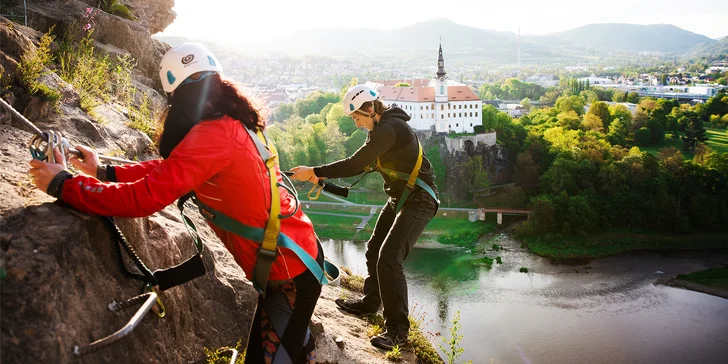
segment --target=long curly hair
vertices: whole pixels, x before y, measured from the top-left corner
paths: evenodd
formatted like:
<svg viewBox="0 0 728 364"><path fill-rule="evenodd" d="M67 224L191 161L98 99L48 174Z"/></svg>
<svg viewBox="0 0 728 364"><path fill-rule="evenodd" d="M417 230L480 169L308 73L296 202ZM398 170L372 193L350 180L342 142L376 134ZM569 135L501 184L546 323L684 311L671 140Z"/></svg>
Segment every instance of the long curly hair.
<svg viewBox="0 0 728 364"><path fill-rule="evenodd" d="M209 120L216 120L226 115L241 122L244 127L253 130L257 127L263 130L265 126L265 122L259 111L243 93L240 88L234 81L223 78L217 73L193 82L179 86L168 99L169 106L164 116L163 129L159 142L159 153L164 158L168 158L172 151L184 138L191 129L199 123Z"/></svg>

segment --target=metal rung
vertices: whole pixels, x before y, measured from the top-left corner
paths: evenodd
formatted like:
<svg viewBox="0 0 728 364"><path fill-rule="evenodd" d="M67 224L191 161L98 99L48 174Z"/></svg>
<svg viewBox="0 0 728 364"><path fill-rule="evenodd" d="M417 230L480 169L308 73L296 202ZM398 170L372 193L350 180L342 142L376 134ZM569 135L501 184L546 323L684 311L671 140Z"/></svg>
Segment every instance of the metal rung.
<svg viewBox="0 0 728 364"><path fill-rule="evenodd" d="M122 338L130 333L150 310L155 303L157 298L157 294L153 292L147 292L120 303L112 302L109 306L110 310L117 311L129 307L130 305L137 304L146 298L139 310L134 315L124 327L110 335L86 345L74 345L73 349L73 353L79 357L106 347L118 341Z"/></svg>

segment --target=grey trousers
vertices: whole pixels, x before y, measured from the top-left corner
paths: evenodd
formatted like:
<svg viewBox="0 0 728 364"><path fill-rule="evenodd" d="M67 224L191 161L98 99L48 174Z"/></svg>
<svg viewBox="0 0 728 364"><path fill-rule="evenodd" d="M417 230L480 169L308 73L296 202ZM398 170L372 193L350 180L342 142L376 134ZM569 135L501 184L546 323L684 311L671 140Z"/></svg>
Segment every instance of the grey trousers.
<svg viewBox="0 0 728 364"><path fill-rule="evenodd" d="M383 314L387 331L391 335L406 338L410 327L409 321L408 296L406 280L403 265L404 261L429 222L436 213L438 208L437 201L421 188L416 188L408 197L399 213L395 213L395 208L398 201L391 198L385 205L376 223L373 234L367 243L366 259L368 275L364 283L364 297L361 302L375 311L382 303L384 307Z"/></svg>

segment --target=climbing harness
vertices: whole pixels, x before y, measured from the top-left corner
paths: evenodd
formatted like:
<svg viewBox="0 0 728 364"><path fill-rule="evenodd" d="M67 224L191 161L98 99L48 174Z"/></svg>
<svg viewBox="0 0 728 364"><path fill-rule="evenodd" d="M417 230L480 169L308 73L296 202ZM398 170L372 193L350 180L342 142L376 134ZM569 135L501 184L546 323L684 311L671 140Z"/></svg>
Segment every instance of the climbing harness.
<svg viewBox="0 0 728 364"><path fill-rule="evenodd" d="M162 291L187 282L205 274L206 270L202 258L202 254L204 246L192 220L184 214L184 203L190 199L196 203L201 214L214 225L260 244L252 281L260 294L265 296L265 290L272 265L278 253L278 246L292 250L318 279L321 284L339 285L339 271L336 266L325 260L322 266L291 239L280 231L280 219L292 216L300 210L300 203L292 183L286 174L282 174L291 187L277 182L275 169L277 152L273 145L269 144L261 131L253 132L247 129L267 169L271 186L271 204L268 221L265 228L254 228L238 222L201 203L193 193L180 197L177 204L186 227L193 239L197 250L196 254L182 263L166 269L159 269L153 272L147 267L121 232L112 217L100 217L115 243L117 263L123 276L142 281L142 294L118 303L114 301L108 305L109 309L116 312L138 304L142 305L125 326L111 335L85 345L75 345L72 352L79 357L111 345L130 333L151 309L160 317L165 317L165 308L155 287ZM82 157L80 152L72 148L60 132L49 131L44 133L0 97L1 103L36 134L28 145L33 158L56 163L54 149L59 148L65 160L71 154ZM295 199L295 209L290 215L280 215L280 194L278 187L286 188ZM122 257L122 247L139 272L132 272L127 268ZM99 155L100 159L121 163L135 163L129 160ZM231 348L233 364L238 352Z"/></svg>
<svg viewBox="0 0 728 364"><path fill-rule="evenodd" d="M277 182L275 169L277 156L277 152L274 146L268 142L264 134L260 131L253 131L246 128L264 164L268 170L270 185L271 203L269 211L269 218L265 228L258 228L246 225L219 212L201 202L193 194L192 199L197 206L202 216L219 228L260 244L257 253L256 263L253 272L252 282L259 294L264 297L268 279L272 265L278 254L278 247L288 248L295 253L318 280L322 284L338 285L339 271L335 265L324 259L323 267L302 248L289 237L280 231L280 220L294 215L301 207L295 190L285 185ZM282 187L290 192L295 201L295 210L289 215L280 215L280 193L278 187ZM183 204L179 206L184 217ZM281 174L287 179L286 173Z"/></svg>
<svg viewBox="0 0 728 364"><path fill-rule="evenodd" d="M374 164L365 167L363 174L353 183L348 187L342 187L334 185L323 189L328 191L347 198L349 189L357 184L368 174L374 172L379 172L393 178L407 181L403 192L399 199L395 212L399 213L410 193L418 186L425 190L439 205L440 201L432 188L424 181L419 176L419 172L422 164L423 156L422 147L418 140L418 157L411 173L405 173L382 167L378 157ZM309 194L317 187L315 184ZM319 197L316 193L314 200ZM320 190L317 192L320 194Z"/></svg>

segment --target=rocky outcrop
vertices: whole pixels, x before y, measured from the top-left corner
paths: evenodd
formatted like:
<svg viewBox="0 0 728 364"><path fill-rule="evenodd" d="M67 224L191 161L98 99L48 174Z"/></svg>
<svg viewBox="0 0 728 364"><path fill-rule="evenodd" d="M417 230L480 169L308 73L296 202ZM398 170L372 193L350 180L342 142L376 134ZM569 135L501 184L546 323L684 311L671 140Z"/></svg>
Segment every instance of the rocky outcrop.
<svg viewBox="0 0 728 364"><path fill-rule="evenodd" d="M28 173L30 129L0 106L0 311L0 363L205 363L204 349L235 345L238 339L245 343L258 296L233 258L198 215L196 223L205 239L204 261L208 271L205 276L160 293L168 315L161 319L149 313L134 331L117 343L80 358L71 353L74 345L88 343L110 334L125 325L135 309L116 314L106 307L113 300L120 300L140 294L140 282L124 277L116 261L114 244L98 217L82 214L60 204L34 187ZM0 17L0 64L4 72L3 81L11 80L9 89L0 90L1 96L41 129L61 131L71 143L91 145L102 154L143 160L154 156L152 141L143 133L130 127L129 110L113 102L101 104L86 112L80 109L78 92L53 72L53 64L37 81L62 94L56 105L32 95L14 77L21 54L36 46L41 33ZM371 347L366 336L366 322L338 311L332 300L342 295L341 288L324 287L324 292L314 315L312 328L315 332L320 363L385 363L384 353ZM194 254L195 248L174 207L169 207L147 218L117 220L119 227L151 270L173 266ZM53 5L68 5L67 11L85 6L78 1L41 2L33 2L32 20L64 25L64 14ZM142 79L136 79L134 86L151 100L153 109L160 110L166 101ZM128 51L113 34L108 34L110 43L95 42L97 49L112 54ZM343 348L335 342L334 338L344 338ZM410 353L405 362L416 362Z"/></svg>
<svg viewBox="0 0 728 364"><path fill-rule="evenodd" d="M95 13L92 24L92 38L101 44L113 46L122 53L128 53L137 61L137 69L141 72L142 80L145 84L157 86L157 73L159 62L167 48L164 44L152 39L151 35L164 28L174 20L174 14L171 9L174 1L135 1L136 8L142 10L135 14L139 19L134 21L125 19L102 11ZM60 1L37 1L29 2L27 6L28 18L28 27L44 32L54 26L54 34L60 38L69 33L84 33L83 26L89 22L84 16L87 7L96 5L92 1L87 3L76 0L64 0Z"/></svg>

